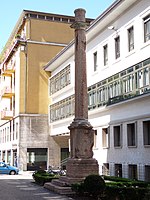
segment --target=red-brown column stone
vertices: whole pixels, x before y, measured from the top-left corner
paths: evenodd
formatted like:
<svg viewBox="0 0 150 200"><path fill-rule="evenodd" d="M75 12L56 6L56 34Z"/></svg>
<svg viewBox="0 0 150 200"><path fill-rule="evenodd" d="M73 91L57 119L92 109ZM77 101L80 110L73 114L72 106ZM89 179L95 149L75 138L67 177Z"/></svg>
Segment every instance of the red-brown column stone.
<svg viewBox="0 0 150 200"><path fill-rule="evenodd" d="M88 119L88 108L87 89L87 85L86 66L86 39L85 30L87 26L86 22L85 21L85 10L81 9L77 9L79 10L75 10L75 22L72 26L75 30L75 119L80 119L78 120L84 119Z"/></svg>
<svg viewBox="0 0 150 200"><path fill-rule="evenodd" d="M88 103L87 86L86 63L86 36L85 32L87 25L85 18L85 10L80 8L75 10L75 21L71 27L75 29L75 118L69 127L70 131L71 158L67 161L67 177L70 183L77 182L75 181L83 180L87 175L92 174L98 174L98 165L97 161L93 157L93 153L92 149L94 142L94 131L92 125L88 121Z"/></svg>

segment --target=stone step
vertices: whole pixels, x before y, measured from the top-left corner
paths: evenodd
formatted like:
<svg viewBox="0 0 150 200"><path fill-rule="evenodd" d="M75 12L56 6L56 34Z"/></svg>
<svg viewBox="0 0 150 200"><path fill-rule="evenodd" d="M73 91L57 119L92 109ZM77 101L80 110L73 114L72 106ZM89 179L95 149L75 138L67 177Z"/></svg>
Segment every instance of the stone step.
<svg viewBox="0 0 150 200"><path fill-rule="evenodd" d="M65 186L67 187L55 185L53 182L49 182L44 184L44 188L45 188L51 191L55 192L59 194L66 195L70 194L74 194L74 193L71 188L72 187L69 187Z"/></svg>
<svg viewBox="0 0 150 200"><path fill-rule="evenodd" d="M65 182L59 179L53 179L52 182L53 184L61 187L65 187L69 185Z"/></svg>

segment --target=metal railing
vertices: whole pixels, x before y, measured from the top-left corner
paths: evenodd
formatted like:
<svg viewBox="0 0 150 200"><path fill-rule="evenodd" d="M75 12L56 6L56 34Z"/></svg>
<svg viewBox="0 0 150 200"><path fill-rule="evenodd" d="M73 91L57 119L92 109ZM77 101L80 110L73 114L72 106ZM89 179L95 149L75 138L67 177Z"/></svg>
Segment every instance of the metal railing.
<svg viewBox="0 0 150 200"><path fill-rule="evenodd" d="M88 88L88 109L91 110L96 109L102 106L107 106L139 96L149 93L150 93L150 57L149 59L128 68L112 76L89 87ZM50 117L50 123L59 120L66 118L67 118L74 115L74 103L75 105L74 95L73 95L66 98L61 101L54 104L50 105L49 109Z"/></svg>

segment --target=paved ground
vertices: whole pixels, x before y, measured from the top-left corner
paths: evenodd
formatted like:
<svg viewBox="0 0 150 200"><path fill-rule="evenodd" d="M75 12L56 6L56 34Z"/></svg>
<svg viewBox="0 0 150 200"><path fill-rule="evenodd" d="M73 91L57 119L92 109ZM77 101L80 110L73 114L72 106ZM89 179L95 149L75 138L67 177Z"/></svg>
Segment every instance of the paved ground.
<svg viewBox="0 0 150 200"><path fill-rule="evenodd" d="M8 175L0 174L0 180L3 179L33 179L32 176L33 172L31 171L25 171L27 172L20 171L18 175Z"/></svg>
<svg viewBox="0 0 150 200"><path fill-rule="evenodd" d="M70 197L69 197L62 195L57 194L50 191L41 186L37 185L32 178L32 173L34 172L20 172L19 175L0 175L0 200L74 200Z"/></svg>

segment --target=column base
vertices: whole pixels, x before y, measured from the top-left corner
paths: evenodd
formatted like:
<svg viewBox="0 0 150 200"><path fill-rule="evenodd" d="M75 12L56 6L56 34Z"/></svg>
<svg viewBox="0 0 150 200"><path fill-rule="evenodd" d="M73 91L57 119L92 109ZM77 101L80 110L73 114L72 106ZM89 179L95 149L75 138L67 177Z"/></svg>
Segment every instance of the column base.
<svg viewBox="0 0 150 200"><path fill-rule="evenodd" d="M84 180L86 176L93 174L99 174L99 169L97 160L93 158L87 159L82 159L70 158L67 162L67 172L66 177L63 177L67 180L66 181L69 185L74 183L83 181Z"/></svg>

